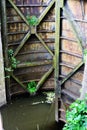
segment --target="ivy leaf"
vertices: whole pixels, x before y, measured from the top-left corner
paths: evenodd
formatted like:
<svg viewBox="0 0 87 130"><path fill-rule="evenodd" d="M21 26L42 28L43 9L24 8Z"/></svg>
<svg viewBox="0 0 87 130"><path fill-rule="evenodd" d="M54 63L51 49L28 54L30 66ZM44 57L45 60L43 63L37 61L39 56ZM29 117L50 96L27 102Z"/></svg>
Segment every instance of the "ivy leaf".
<svg viewBox="0 0 87 130"><path fill-rule="evenodd" d="M38 18L37 17L33 15L34 16L28 16L30 15L26 16L27 20L30 25L30 26L34 26L38 24Z"/></svg>
<svg viewBox="0 0 87 130"><path fill-rule="evenodd" d="M87 130L87 94L84 100L77 100L73 103L71 104L69 108L70 108L70 109L66 111L66 120L67 122L64 127L63 130Z"/></svg>

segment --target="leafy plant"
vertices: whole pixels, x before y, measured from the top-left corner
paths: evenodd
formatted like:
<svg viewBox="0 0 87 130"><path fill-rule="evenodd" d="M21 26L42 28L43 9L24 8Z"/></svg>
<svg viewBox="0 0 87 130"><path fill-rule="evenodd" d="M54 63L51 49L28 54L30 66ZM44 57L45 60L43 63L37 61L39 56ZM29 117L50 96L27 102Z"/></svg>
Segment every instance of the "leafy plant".
<svg viewBox="0 0 87 130"><path fill-rule="evenodd" d="M20 62L18 61L17 60L13 55L14 55L14 51L11 49L8 50L8 55L10 62L12 68L15 69L16 68L18 63Z"/></svg>
<svg viewBox="0 0 87 130"><path fill-rule="evenodd" d="M35 81L32 81L27 84L27 89L31 94L36 92L37 88L36 90L36 85L37 85Z"/></svg>
<svg viewBox="0 0 87 130"><path fill-rule="evenodd" d="M66 115L66 120L67 122L64 127L63 130L87 130L87 95L84 100L79 100L79 99L75 101L75 102L70 105L70 110L67 110Z"/></svg>
<svg viewBox="0 0 87 130"><path fill-rule="evenodd" d="M86 62L87 56L87 49L84 49L84 53L83 51L84 55L84 64Z"/></svg>
<svg viewBox="0 0 87 130"><path fill-rule="evenodd" d="M27 15L26 17L28 22L30 26L34 26L38 24L38 18L37 17L33 15L34 16Z"/></svg>

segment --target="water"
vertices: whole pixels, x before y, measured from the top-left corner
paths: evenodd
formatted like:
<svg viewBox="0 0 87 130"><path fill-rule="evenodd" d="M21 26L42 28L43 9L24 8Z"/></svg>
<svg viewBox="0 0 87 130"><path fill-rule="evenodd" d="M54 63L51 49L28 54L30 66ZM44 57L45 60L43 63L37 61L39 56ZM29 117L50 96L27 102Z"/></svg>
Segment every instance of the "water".
<svg viewBox="0 0 87 130"><path fill-rule="evenodd" d="M34 103L44 101L45 101L45 96L41 95L38 95L34 97L24 96L16 97L13 101L12 99L12 103L3 107L2 109L1 107L1 112L3 120L3 125L5 130L61 130L60 126L55 122L54 115L54 104L52 107L51 105L46 103L33 105L31 104ZM50 114L49 112L50 110Z"/></svg>

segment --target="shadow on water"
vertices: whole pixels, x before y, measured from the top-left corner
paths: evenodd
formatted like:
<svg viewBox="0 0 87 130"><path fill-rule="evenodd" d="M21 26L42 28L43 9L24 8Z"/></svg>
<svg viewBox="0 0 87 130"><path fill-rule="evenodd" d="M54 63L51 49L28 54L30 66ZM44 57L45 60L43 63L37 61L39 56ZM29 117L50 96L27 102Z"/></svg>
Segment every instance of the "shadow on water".
<svg viewBox="0 0 87 130"><path fill-rule="evenodd" d="M1 109L2 116L3 120L4 129L7 130L62 130L62 123L59 123L59 124L55 122L54 115L54 106L53 106L51 111L49 114L49 111L51 107L51 105L46 103L35 103L38 102L45 101L45 96L41 95L38 95L34 97L33 95L33 97L25 96L24 95L19 97L19 96L13 99L11 104L7 105L2 108Z"/></svg>

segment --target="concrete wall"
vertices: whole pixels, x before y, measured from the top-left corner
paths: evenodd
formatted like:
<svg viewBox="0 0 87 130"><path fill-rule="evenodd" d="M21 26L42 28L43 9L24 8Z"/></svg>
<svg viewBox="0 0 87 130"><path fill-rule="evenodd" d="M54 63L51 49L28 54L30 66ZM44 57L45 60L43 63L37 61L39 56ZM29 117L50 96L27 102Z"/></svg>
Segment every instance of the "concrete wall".
<svg viewBox="0 0 87 130"><path fill-rule="evenodd" d="M4 73L3 60L2 52L2 48L1 35L1 28L0 31L0 106L4 105L6 103L6 99L5 88L5 78Z"/></svg>

